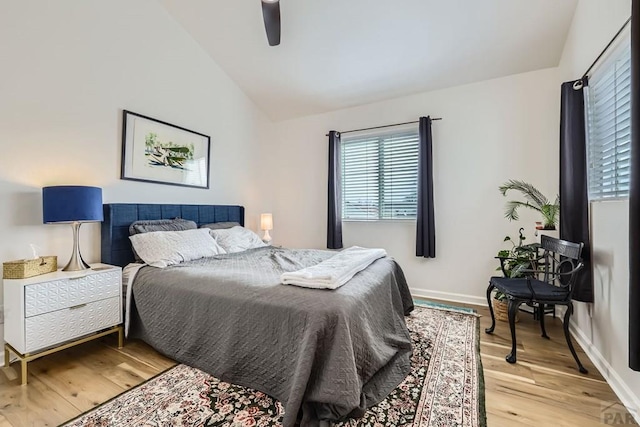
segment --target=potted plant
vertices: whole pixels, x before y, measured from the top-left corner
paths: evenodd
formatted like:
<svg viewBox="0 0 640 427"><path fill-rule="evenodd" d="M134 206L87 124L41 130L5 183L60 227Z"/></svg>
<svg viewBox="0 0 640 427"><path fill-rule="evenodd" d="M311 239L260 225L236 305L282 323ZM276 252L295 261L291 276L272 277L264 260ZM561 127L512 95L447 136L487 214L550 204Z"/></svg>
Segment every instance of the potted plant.
<svg viewBox="0 0 640 427"><path fill-rule="evenodd" d="M523 233L525 228L520 228L517 245L510 236L505 236L502 242L510 242L512 246L510 249L505 249L498 251L496 258L500 260L500 265L495 269L503 272L503 276L514 278L524 276L524 270L530 269L534 269L536 260L538 255L538 244L532 244L524 245L523 243L526 238ZM508 321L508 304L506 295L497 290L494 294L492 303L496 319L503 321Z"/></svg>
<svg viewBox="0 0 640 427"><path fill-rule="evenodd" d="M515 180L510 180L500 186L499 189L503 196L506 196L507 192L511 190L519 191L524 197L526 201L512 200L506 203L505 217L511 220L519 220L518 209L522 207L533 209L541 214L543 220L540 228L546 230L555 230L558 220L560 208L559 203L559 196L556 196L555 201L552 203L537 189L532 185L523 181Z"/></svg>

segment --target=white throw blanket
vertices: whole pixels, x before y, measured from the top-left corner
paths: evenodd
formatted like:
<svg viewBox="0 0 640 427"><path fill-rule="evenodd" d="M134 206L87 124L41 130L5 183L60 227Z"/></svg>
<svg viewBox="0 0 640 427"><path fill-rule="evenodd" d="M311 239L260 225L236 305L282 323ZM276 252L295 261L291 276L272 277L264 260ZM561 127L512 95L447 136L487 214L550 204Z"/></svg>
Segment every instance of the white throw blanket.
<svg viewBox="0 0 640 427"><path fill-rule="evenodd" d="M335 289L343 285L347 282L356 274L364 269L376 260L387 255L385 249L370 249L354 246L337 253L332 257L325 260L316 265L304 268L294 272L286 272L281 275L281 283L289 285L293 285L310 288L323 289Z"/></svg>

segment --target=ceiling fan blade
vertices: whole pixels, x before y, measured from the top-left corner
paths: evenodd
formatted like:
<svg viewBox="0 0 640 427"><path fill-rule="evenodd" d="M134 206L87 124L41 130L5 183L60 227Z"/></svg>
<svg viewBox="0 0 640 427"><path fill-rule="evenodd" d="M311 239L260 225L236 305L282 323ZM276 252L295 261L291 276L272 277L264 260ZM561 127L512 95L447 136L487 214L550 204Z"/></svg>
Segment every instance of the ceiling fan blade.
<svg viewBox="0 0 640 427"><path fill-rule="evenodd" d="M280 44L281 34L280 6L278 1L268 1L262 0L262 8L263 16L268 42L270 46L275 46Z"/></svg>

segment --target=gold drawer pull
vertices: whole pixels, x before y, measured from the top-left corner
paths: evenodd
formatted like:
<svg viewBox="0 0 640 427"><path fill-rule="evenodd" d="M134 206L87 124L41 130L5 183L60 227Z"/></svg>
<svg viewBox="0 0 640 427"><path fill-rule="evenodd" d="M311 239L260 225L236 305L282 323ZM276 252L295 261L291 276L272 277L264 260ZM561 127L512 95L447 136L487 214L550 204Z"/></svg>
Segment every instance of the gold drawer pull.
<svg viewBox="0 0 640 427"><path fill-rule="evenodd" d="M67 279L72 280L77 280L82 279L86 277L87 277L87 275L83 275L81 276L70 277Z"/></svg>
<svg viewBox="0 0 640 427"><path fill-rule="evenodd" d="M73 306L69 308L71 310L78 309L86 306L88 304L84 303L82 304L78 304L80 305Z"/></svg>

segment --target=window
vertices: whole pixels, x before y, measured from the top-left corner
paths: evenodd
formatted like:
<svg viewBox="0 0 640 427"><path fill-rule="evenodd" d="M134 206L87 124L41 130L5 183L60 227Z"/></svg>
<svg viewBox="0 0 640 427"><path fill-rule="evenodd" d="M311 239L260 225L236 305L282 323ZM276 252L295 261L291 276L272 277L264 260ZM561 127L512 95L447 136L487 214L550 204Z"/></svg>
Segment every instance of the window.
<svg viewBox="0 0 640 427"><path fill-rule="evenodd" d="M417 124L410 128L406 127L392 131L346 136L342 137L341 152L342 195L342 219L347 220L372 220L415 219L417 212L417 184L419 140Z"/></svg>
<svg viewBox="0 0 640 427"><path fill-rule="evenodd" d="M588 174L589 196L590 200L598 200L628 197L629 192L631 135L630 131L631 117L630 103L631 93L630 87L631 77L629 36L627 32L623 42L619 44L590 77L587 92Z"/></svg>

